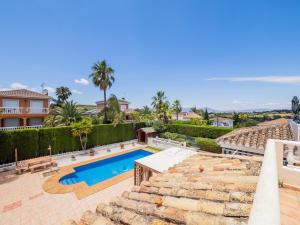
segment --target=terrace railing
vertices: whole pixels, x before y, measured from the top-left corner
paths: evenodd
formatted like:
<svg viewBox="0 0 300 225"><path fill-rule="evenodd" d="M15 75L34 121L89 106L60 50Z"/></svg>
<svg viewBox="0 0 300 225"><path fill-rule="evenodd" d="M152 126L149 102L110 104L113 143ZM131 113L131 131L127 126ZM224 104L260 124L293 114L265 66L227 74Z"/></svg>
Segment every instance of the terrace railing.
<svg viewBox="0 0 300 225"><path fill-rule="evenodd" d="M44 126L42 125L35 125L33 126L23 126L9 127L0 127L0 130L15 130L24 129L37 128L41 128Z"/></svg>
<svg viewBox="0 0 300 225"><path fill-rule="evenodd" d="M43 108L25 107L0 107L0 114L48 114L49 112L49 108Z"/></svg>
<svg viewBox="0 0 300 225"><path fill-rule="evenodd" d="M300 188L300 170L298 154L299 152L300 142L291 141L275 140L269 139L267 143L262 166L251 212L248 224L251 225L280 225L280 214L279 191L279 185L294 187Z"/></svg>
<svg viewBox="0 0 300 225"><path fill-rule="evenodd" d="M163 149L167 148L176 147L190 149L190 150L197 151L197 149L192 147L188 147L187 148L186 143L176 141L168 139L166 139L157 137L155 138L148 138L148 144L152 146L155 146Z"/></svg>

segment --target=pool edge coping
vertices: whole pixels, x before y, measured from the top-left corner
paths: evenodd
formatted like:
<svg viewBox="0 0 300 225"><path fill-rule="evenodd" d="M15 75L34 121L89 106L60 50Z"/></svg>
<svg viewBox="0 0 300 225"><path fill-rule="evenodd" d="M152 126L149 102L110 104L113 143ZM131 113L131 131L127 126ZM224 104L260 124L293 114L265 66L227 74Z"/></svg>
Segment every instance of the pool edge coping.
<svg viewBox="0 0 300 225"><path fill-rule="evenodd" d="M103 160L110 158L128 153L139 150L144 150L153 153L157 152L145 147L139 146L141 147L137 147L119 152L110 154L96 158L76 163L66 166L60 168L59 172L55 174L50 177L43 183L42 187L45 192L53 194L61 194L73 192L79 200L116 184L133 176L134 174L134 170L131 170L113 177L103 181L89 187L85 182L82 182L70 185L63 185L58 182L64 176L70 173L75 172L74 168L88 164L98 161Z"/></svg>

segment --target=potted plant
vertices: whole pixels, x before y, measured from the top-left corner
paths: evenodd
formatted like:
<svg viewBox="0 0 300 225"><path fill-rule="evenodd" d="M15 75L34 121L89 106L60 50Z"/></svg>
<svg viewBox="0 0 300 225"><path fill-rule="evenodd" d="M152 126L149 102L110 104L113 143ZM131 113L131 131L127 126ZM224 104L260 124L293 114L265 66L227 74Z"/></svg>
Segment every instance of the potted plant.
<svg viewBox="0 0 300 225"><path fill-rule="evenodd" d="M95 151L92 147L92 149L90 149L89 154L90 156L94 156L95 155Z"/></svg>
<svg viewBox="0 0 300 225"><path fill-rule="evenodd" d="M123 149L124 149L124 144L122 144L124 143L120 144L120 148Z"/></svg>

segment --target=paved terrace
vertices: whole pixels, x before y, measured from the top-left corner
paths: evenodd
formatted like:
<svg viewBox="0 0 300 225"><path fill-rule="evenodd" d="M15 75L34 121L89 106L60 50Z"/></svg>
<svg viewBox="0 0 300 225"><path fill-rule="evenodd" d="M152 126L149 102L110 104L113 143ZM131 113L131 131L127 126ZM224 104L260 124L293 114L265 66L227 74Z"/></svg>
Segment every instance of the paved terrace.
<svg viewBox="0 0 300 225"><path fill-rule="evenodd" d="M94 210L99 202L108 202L112 197L121 195L125 191L131 189L134 182L132 177L119 183L104 190L94 194L81 200L78 200L74 193L60 194L48 194L42 189L42 185L48 177L44 178L43 172L33 173L35 174L27 173L20 175L16 175L12 172L2 172L0 175L0 191L1 195L0 202L0 224L11 225L57 225L70 218L73 218L79 220L83 212L87 210L87 209ZM105 150L98 151L96 155L92 157L88 155L81 155L76 157L76 161L71 161L70 156L66 158L61 158L58 162L59 166L63 166L107 155L133 148L132 144L125 146L125 150L122 150L118 147L112 148L110 153ZM136 144L135 147L141 147L141 145Z"/></svg>
<svg viewBox="0 0 300 225"><path fill-rule="evenodd" d="M280 198L280 203L281 223L283 225L296 225L300 223L300 191L287 188L280 188L279 193L280 193L279 200Z"/></svg>

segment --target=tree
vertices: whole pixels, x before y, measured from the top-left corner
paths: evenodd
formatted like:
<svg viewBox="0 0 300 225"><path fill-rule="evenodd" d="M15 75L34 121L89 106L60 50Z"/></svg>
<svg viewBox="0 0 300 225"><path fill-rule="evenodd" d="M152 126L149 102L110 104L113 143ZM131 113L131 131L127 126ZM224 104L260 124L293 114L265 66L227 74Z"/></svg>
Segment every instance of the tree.
<svg viewBox="0 0 300 225"><path fill-rule="evenodd" d="M209 119L209 115L206 107L204 114L204 120L208 121Z"/></svg>
<svg viewBox="0 0 300 225"><path fill-rule="evenodd" d="M55 110L54 117L55 117L54 122L54 124L58 125L62 125L67 126L71 124L72 123L79 121L81 118L81 114L78 110L77 107L77 103L71 101L69 102L64 102L66 103L62 106L57 107Z"/></svg>
<svg viewBox="0 0 300 225"><path fill-rule="evenodd" d="M197 107L195 106L190 108L192 112L197 113Z"/></svg>
<svg viewBox="0 0 300 225"><path fill-rule="evenodd" d="M62 86L57 88L56 87L56 92L57 100L55 101L58 106L60 106L66 102L67 100L72 94L69 88L67 87Z"/></svg>
<svg viewBox="0 0 300 225"><path fill-rule="evenodd" d="M174 110L170 109L170 105L168 101L167 101L162 104L160 114L158 114L160 119L164 121L164 123L167 123L168 122L170 117L172 116L173 111Z"/></svg>
<svg viewBox="0 0 300 225"><path fill-rule="evenodd" d="M107 116L107 106L106 95L107 89L109 89L112 85L115 80L114 75L114 70L109 66L107 64L105 60L101 61L99 61L95 63L94 64L92 67L92 72L90 75L91 80L92 78L93 83L95 86L100 88L100 90L103 90L104 96L104 118L103 123L108 123Z"/></svg>
<svg viewBox="0 0 300 225"><path fill-rule="evenodd" d="M91 119L87 118L86 118L82 120L82 121L74 123L71 126L72 135L76 137L79 137L82 149L82 150L86 150L88 138L88 134L92 131L92 124Z"/></svg>
<svg viewBox="0 0 300 225"><path fill-rule="evenodd" d="M173 104L173 108L176 114L176 120L178 120L178 116L181 111L182 111L182 107L180 101L179 100L175 100Z"/></svg>
<svg viewBox="0 0 300 225"><path fill-rule="evenodd" d="M115 128L118 124L120 124L124 122L124 113L122 112L120 112L116 114L113 120L113 124Z"/></svg>
<svg viewBox="0 0 300 225"><path fill-rule="evenodd" d="M156 94L156 96L153 96L152 99L152 104L151 104L156 112L159 113L161 111L162 107L162 106L166 100L167 99L165 95L164 91L158 91Z"/></svg>
<svg viewBox="0 0 300 225"><path fill-rule="evenodd" d="M193 112L203 117L204 113L202 109L198 108L198 110L196 106L191 108L190 108L192 112Z"/></svg>
<svg viewBox="0 0 300 225"><path fill-rule="evenodd" d="M147 106L143 106L143 107L140 112L144 115L148 115L152 113L150 108Z"/></svg>
<svg viewBox="0 0 300 225"><path fill-rule="evenodd" d="M294 96L292 100L292 112L294 116L294 121L299 121L299 117L300 107L299 100L297 96Z"/></svg>
<svg viewBox="0 0 300 225"><path fill-rule="evenodd" d="M235 126L239 124L240 122L240 118L238 113L234 112L233 115L233 123Z"/></svg>
<svg viewBox="0 0 300 225"><path fill-rule="evenodd" d="M119 103L119 101L116 95L112 94L107 101L107 118L108 122L110 122L114 120L115 118L121 111Z"/></svg>

